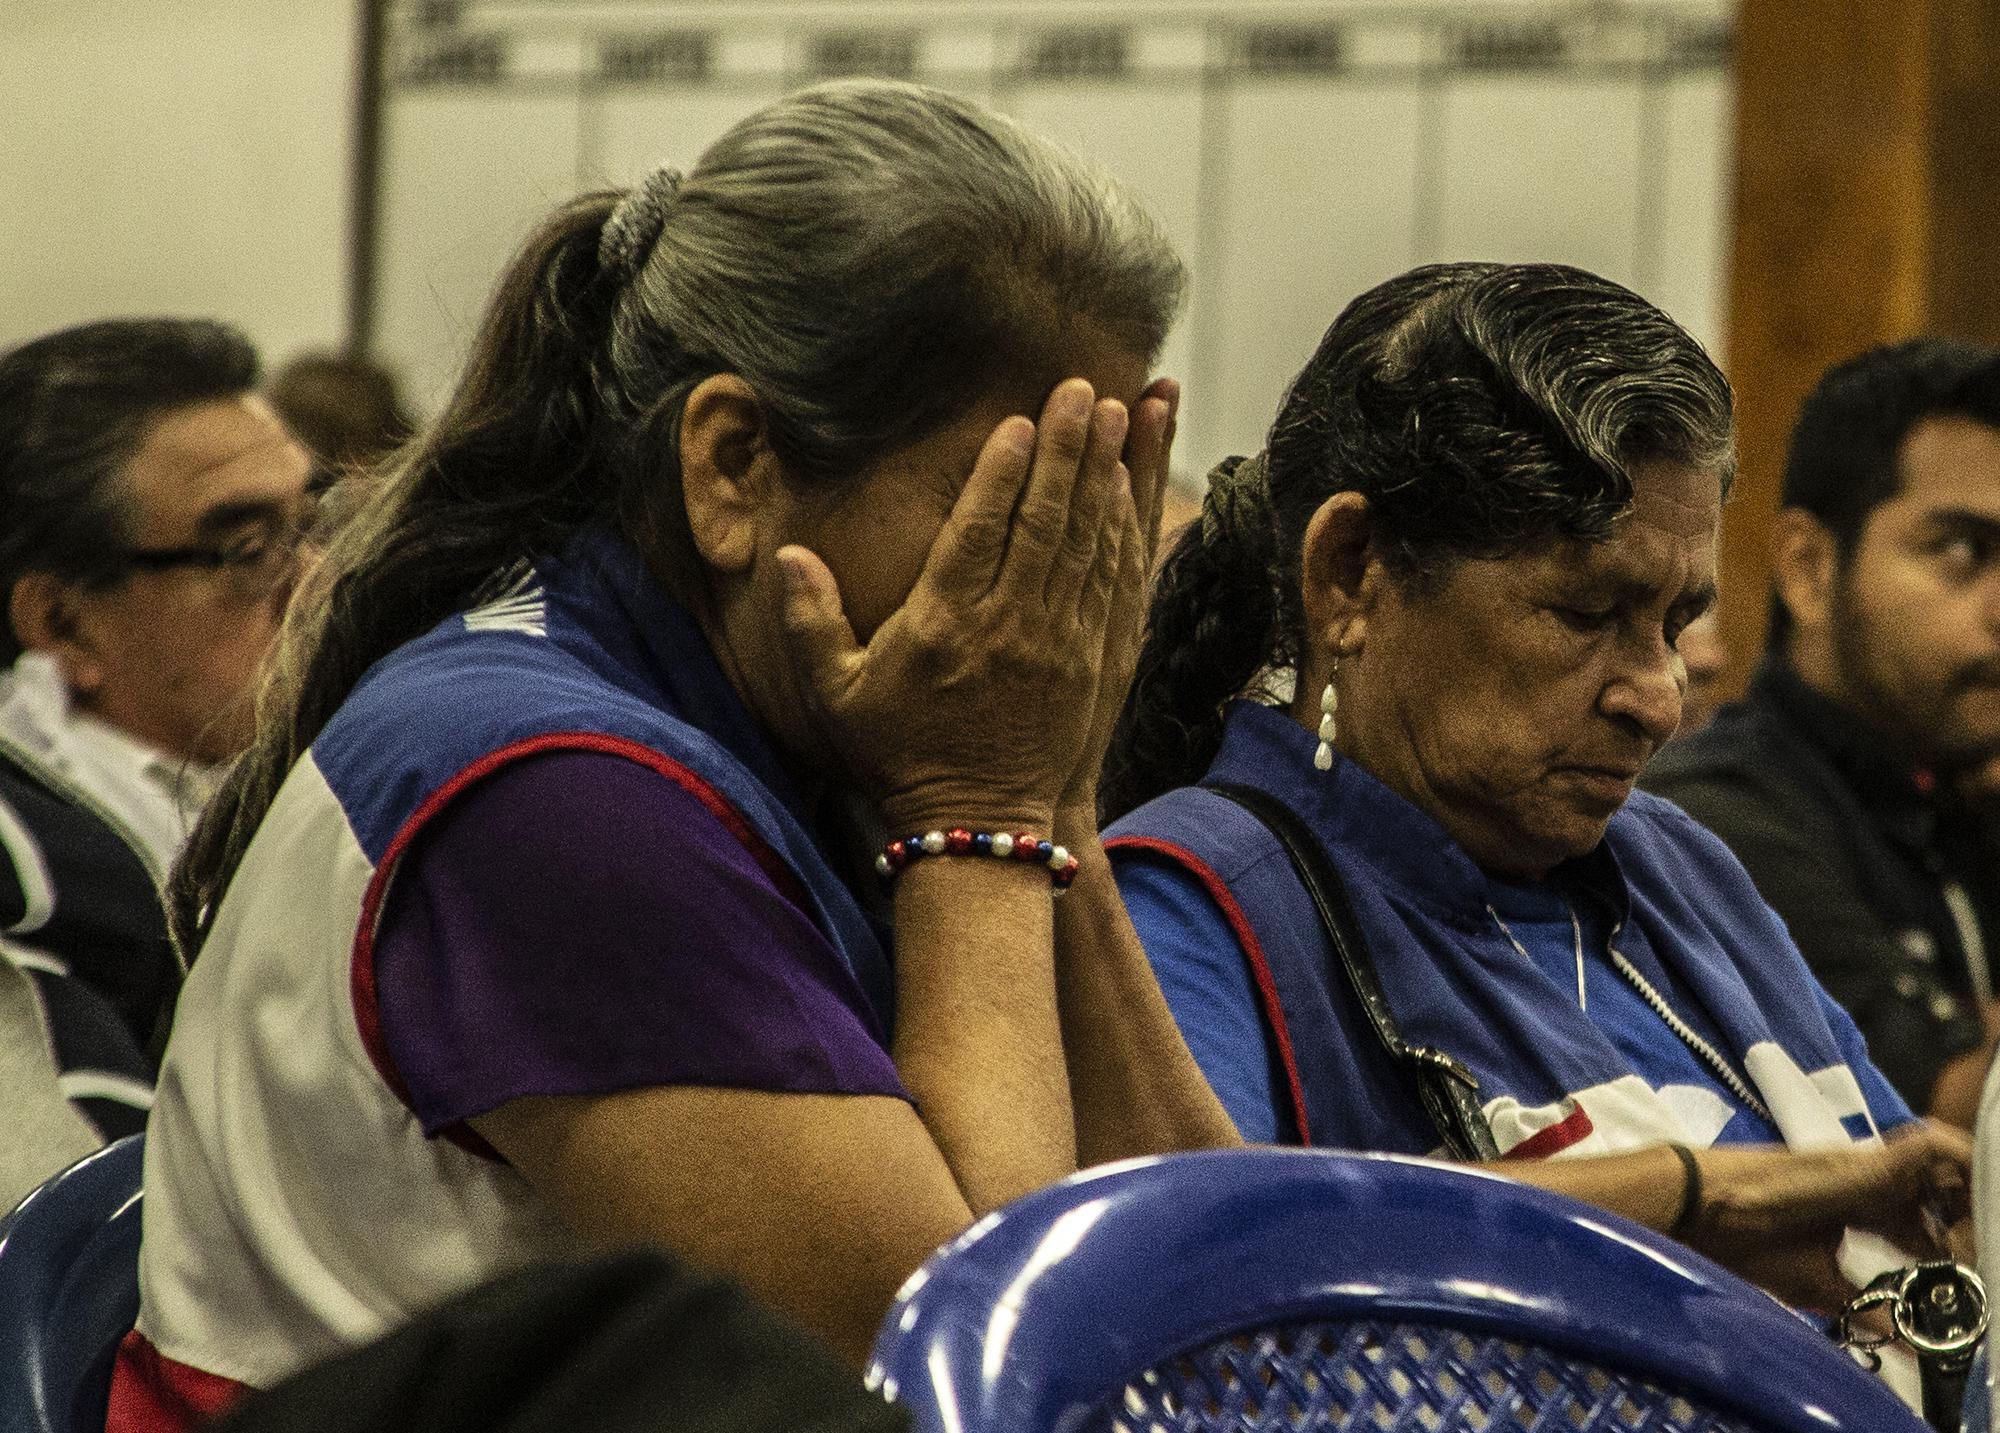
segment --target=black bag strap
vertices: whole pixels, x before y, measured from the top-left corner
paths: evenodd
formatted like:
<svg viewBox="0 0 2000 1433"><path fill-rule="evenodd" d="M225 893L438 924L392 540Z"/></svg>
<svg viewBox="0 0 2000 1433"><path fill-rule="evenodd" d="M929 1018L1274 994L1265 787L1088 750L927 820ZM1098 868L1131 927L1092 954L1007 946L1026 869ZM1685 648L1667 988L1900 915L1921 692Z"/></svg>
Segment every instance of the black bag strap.
<svg viewBox="0 0 2000 1433"><path fill-rule="evenodd" d="M1498 1151L1480 1101L1478 1080L1467 1067L1442 1050L1407 1043L1390 1009L1339 875L1316 837L1293 811L1263 791L1231 783L1205 783L1203 787L1237 804L1266 827L1282 847L1315 908L1324 933L1347 986L1387 1055L1411 1085L1446 1149L1459 1159L1480 1161L1498 1158Z"/></svg>

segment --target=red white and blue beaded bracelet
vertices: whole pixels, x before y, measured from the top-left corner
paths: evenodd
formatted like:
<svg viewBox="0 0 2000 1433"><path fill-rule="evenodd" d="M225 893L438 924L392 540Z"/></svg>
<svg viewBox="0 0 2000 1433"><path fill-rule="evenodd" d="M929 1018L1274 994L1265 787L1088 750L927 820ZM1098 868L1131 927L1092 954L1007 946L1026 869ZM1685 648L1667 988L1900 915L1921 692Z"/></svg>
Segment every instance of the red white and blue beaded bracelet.
<svg viewBox="0 0 2000 1433"><path fill-rule="evenodd" d="M885 887L891 885L904 868L921 858L941 856L980 856L1046 866L1055 894L1060 895L1074 883L1079 867L1078 859L1065 848L1029 832L978 832L956 827L893 840L876 859L875 868Z"/></svg>

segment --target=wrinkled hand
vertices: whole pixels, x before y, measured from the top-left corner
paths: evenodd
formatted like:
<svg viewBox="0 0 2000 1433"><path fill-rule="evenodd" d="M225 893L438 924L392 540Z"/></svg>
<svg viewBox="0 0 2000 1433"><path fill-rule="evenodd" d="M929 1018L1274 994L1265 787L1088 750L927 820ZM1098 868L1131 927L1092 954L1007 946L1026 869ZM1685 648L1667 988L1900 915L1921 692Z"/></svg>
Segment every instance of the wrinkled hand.
<svg viewBox="0 0 2000 1433"><path fill-rule="evenodd" d="M1106 753L1126 697L1142 643L1163 502L1170 478L1170 461L1180 395L1179 385L1169 378L1152 382L1133 411L1124 453L1134 498L1129 527L1124 535L1104 636L1104 648L1090 730L1058 804L1060 825L1084 825L1095 832L1097 786ZM1063 840L1080 839L1086 832L1064 830Z"/></svg>
<svg viewBox="0 0 2000 1433"><path fill-rule="evenodd" d="M1850 1227L1880 1234L1916 1257L1951 1257L1946 1231L1968 1214L1971 1147L1965 1132L1929 1121L1893 1131L1880 1148L1844 1148L1807 1153L1751 1147L1717 1147L1698 1152L1704 1186L1703 1206L1685 1241L1792 1305L1828 1312L1838 1310L1856 1290L1838 1267L1837 1254L1844 1231Z"/></svg>
<svg viewBox="0 0 2000 1433"><path fill-rule="evenodd" d="M896 831L954 825L1047 830L1093 724L1105 650L1105 631L1137 524L1132 483L1120 455L1129 426L1125 408L1116 400L1098 401L1087 381L1071 378L1052 392L1037 423L1009 417L990 435L908 598L862 647L856 641L832 574L818 556L797 545L779 550L786 578L783 633L818 731Z"/></svg>

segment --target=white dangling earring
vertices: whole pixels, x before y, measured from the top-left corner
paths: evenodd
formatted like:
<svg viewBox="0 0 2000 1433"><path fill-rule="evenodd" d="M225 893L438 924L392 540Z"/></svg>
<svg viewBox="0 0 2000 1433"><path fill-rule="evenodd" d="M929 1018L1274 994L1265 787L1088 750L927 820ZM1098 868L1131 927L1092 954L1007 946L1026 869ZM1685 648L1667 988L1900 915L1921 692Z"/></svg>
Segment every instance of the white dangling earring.
<svg viewBox="0 0 2000 1433"><path fill-rule="evenodd" d="M1333 744L1337 730L1336 717L1338 698L1334 683L1330 678L1322 693L1321 705L1322 717L1319 729L1319 742L1313 760L1314 767L1321 771L1331 770L1333 756Z"/></svg>

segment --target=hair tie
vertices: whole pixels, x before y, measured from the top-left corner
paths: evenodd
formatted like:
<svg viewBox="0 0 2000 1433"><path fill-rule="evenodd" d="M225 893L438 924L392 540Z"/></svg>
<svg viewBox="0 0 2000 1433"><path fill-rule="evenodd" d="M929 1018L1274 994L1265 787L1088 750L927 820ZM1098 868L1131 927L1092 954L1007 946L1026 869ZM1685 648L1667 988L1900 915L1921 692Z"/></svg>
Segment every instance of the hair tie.
<svg viewBox="0 0 2000 1433"><path fill-rule="evenodd" d="M1219 537L1222 524L1235 521L1238 504L1249 504L1254 511L1269 507L1266 454L1261 452L1252 457L1227 459L1210 472L1202 513L1202 541L1213 544Z"/></svg>
<svg viewBox="0 0 2000 1433"><path fill-rule="evenodd" d="M600 271L614 275L619 283L629 282L643 266L663 230L669 205L681 186L683 175L676 169L661 166L624 194L602 227L598 252Z"/></svg>

